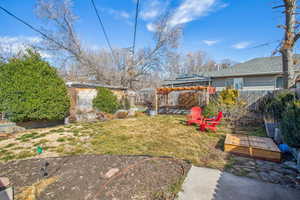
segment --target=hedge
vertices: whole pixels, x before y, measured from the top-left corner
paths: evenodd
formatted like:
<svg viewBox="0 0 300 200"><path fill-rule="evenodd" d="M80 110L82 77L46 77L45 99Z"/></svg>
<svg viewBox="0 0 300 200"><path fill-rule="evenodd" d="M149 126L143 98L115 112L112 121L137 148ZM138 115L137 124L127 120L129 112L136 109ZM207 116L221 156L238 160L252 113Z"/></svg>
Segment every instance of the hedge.
<svg viewBox="0 0 300 200"><path fill-rule="evenodd" d="M70 103L70 101L64 81L59 77L56 68L52 67L50 64L42 59L39 54L28 49L26 54L19 58L14 58L1 66L0 75L0 111L5 113L9 120L16 122L38 120L57 120L62 119L68 114Z"/></svg>
<svg viewBox="0 0 300 200"><path fill-rule="evenodd" d="M284 140L287 144L293 147L300 147L300 101L294 101L292 104L291 102L283 113L282 112L281 128Z"/></svg>
<svg viewBox="0 0 300 200"><path fill-rule="evenodd" d="M93 100L93 107L99 110L99 111L109 113L113 113L117 111L120 107L120 105L116 96L110 90L106 88L100 87L101 88L97 88L97 95Z"/></svg>

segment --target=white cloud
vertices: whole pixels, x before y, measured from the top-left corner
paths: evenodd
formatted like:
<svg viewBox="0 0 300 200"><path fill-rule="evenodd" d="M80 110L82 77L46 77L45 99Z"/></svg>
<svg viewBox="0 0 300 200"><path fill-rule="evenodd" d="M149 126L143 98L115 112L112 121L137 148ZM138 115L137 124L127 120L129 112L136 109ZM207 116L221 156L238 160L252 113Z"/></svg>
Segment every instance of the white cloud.
<svg viewBox="0 0 300 200"><path fill-rule="evenodd" d="M127 19L131 17L130 16L129 13L128 13L124 11L120 11L119 14L120 16Z"/></svg>
<svg viewBox="0 0 300 200"><path fill-rule="evenodd" d="M152 19L158 16L159 14L158 10L149 10L149 11L141 13L142 20L143 19L145 20Z"/></svg>
<svg viewBox="0 0 300 200"><path fill-rule="evenodd" d="M181 4L176 8L172 12L168 24L169 27L174 27L174 26L187 23L197 19L200 17L204 16L213 11L224 8L229 6L229 4L223 3L222 4L222 0L182 0ZM149 31L154 31L153 21L159 16L164 13L170 4L170 0L145 0L142 7L140 15L142 19L148 22L146 26Z"/></svg>
<svg viewBox="0 0 300 200"><path fill-rule="evenodd" d="M142 5L141 12L140 10L140 15L141 19L147 22L146 27L148 31L153 32L155 31L155 26L153 22L163 13L165 12L170 2L170 0L145 0Z"/></svg>
<svg viewBox="0 0 300 200"><path fill-rule="evenodd" d="M169 22L171 26L175 26L180 24L184 24L194 20L200 17L205 15L209 12L213 10L214 6L216 6L217 2L217 0L184 0L180 6L176 9L174 14L171 18L170 22Z"/></svg>
<svg viewBox="0 0 300 200"><path fill-rule="evenodd" d="M13 37L7 36L3 36L1 37L0 35L0 43L26 43L30 42L28 43L36 43L41 41L41 38L37 37L27 37L23 36Z"/></svg>
<svg viewBox="0 0 300 200"><path fill-rule="evenodd" d="M220 41L218 40L203 40L202 42L209 46L212 46L218 43Z"/></svg>
<svg viewBox="0 0 300 200"><path fill-rule="evenodd" d="M0 48L1 54L15 55L16 54L20 52L24 52L27 48L29 48L33 45L40 43L42 40L41 38L37 37L31 37L19 36L15 37L7 36L0 36ZM51 56L51 55L45 52L39 51L40 55L44 58L50 58Z"/></svg>
<svg viewBox="0 0 300 200"><path fill-rule="evenodd" d="M156 30L156 28L154 24L150 23L146 25L148 31L153 32L157 31Z"/></svg>
<svg viewBox="0 0 300 200"><path fill-rule="evenodd" d="M219 6L221 8L225 8L229 6L229 3L224 3Z"/></svg>
<svg viewBox="0 0 300 200"><path fill-rule="evenodd" d="M103 11L106 12L111 15L115 17L115 18L122 19L128 19L130 18L130 14L127 12L123 10L117 10L110 8L102 8Z"/></svg>
<svg viewBox="0 0 300 200"><path fill-rule="evenodd" d="M161 14L166 8L168 3L168 1L163 2L158 0L151 0L153 1L148 0L143 4L144 6L142 7L140 15L143 20L151 20L155 18Z"/></svg>
<svg viewBox="0 0 300 200"><path fill-rule="evenodd" d="M240 42L233 45L232 46L233 48L238 49L243 49L248 47L251 43L252 42L243 41L245 42Z"/></svg>

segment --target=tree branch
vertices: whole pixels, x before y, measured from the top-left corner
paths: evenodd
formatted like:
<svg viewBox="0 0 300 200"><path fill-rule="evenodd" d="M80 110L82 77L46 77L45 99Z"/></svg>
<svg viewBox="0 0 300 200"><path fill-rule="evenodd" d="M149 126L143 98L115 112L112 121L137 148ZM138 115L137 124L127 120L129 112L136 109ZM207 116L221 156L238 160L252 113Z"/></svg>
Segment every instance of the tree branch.
<svg viewBox="0 0 300 200"><path fill-rule="evenodd" d="M285 7L285 5L278 5L280 6L275 6L271 8L273 9L277 9L278 8Z"/></svg>
<svg viewBox="0 0 300 200"><path fill-rule="evenodd" d="M295 35L294 40L294 42L295 44L300 37L300 32L299 32Z"/></svg>

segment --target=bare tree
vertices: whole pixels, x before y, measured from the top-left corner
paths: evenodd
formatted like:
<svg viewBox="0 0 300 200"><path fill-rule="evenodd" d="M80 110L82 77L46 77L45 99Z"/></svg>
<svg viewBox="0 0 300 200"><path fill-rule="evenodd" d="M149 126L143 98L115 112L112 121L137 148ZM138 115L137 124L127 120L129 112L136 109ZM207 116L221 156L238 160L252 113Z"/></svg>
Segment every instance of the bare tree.
<svg viewBox="0 0 300 200"><path fill-rule="evenodd" d="M168 13L161 16L154 24L155 29L154 36L154 47L150 48L145 48L138 51L137 57L132 59L132 61L128 63L125 67L126 76L125 79L125 83L129 88L133 88L133 83L138 80L139 77L146 75L152 70L158 70L162 68L161 65L165 60L166 56L171 49L175 49L178 47L178 43L182 33L182 26L170 26L169 21L170 17L169 13Z"/></svg>
<svg viewBox="0 0 300 200"><path fill-rule="evenodd" d="M220 69L226 69L231 67L235 65L236 64L238 63L230 59L223 59L220 63Z"/></svg>
<svg viewBox="0 0 300 200"><path fill-rule="evenodd" d="M191 74L198 74L207 70L205 67L208 63L209 59L207 55L204 51L198 51L189 53L185 56L184 65L184 73Z"/></svg>
<svg viewBox="0 0 300 200"><path fill-rule="evenodd" d="M72 61L68 64L69 68L62 73L67 75L69 79L86 79L109 84L114 84L119 83L130 88L134 88L140 81L153 72L162 68L162 64L169 49L176 48L181 34L181 27L171 27L168 22L170 15L163 15L155 24L156 30L154 34L154 46L141 49L138 50L133 59L131 49L113 49L115 62L112 61L111 54L105 51L100 51L96 52L83 47L74 29L74 24L77 18L72 12L72 2L69 0L57 1L59 0L38 0L37 7L37 15L47 23L51 23L55 28L43 30L51 38L55 38L56 42L44 38L46 50L54 52L58 56L63 57L64 63L68 58Z"/></svg>
<svg viewBox="0 0 300 200"><path fill-rule="evenodd" d="M43 28L43 32L49 37L44 39L43 45L38 46L38 48L51 52L56 56L61 58L62 63L72 62L68 64L74 67L79 65L74 64L74 62L80 63L80 73L76 73L79 77L76 78L80 79L84 77L88 77L91 79L103 82L108 84L109 81L103 74L99 67L98 63L95 63L93 59L90 59L90 53L84 48L79 39L76 33L74 28L74 24L78 18L78 17L73 14L72 9L72 1L68 0L37 0L36 10L37 16L41 19L47 24L51 24L53 28ZM49 40L48 38L53 38L53 40Z"/></svg>
<svg viewBox="0 0 300 200"><path fill-rule="evenodd" d="M176 52L173 52L171 51L167 53L165 65L165 79L175 79L178 74L182 73L182 66L183 68L182 59L182 55Z"/></svg>
<svg viewBox="0 0 300 200"><path fill-rule="evenodd" d="M283 14L284 12L285 16L285 25L280 25L277 27L283 28L285 32L284 39L281 44L279 51L281 53L282 57L283 70L284 78L284 87L285 89L289 88L294 85L296 76L294 66L295 66L295 62L293 58L294 53L294 48L297 41L300 37L299 25L299 21L296 20L297 8L297 0L282 0L284 5L279 5L272 8L284 8Z"/></svg>

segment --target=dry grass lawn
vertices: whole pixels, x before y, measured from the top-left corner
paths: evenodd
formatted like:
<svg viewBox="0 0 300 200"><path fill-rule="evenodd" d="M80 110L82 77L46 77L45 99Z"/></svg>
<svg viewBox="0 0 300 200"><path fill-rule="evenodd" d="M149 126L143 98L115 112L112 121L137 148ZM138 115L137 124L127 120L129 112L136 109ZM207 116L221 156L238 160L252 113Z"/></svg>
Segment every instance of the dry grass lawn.
<svg viewBox="0 0 300 200"><path fill-rule="evenodd" d="M223 143L225 138L225 134L232 132L230 128L220 127L217 133L209 132L199 132L196 126L189 126L185 125L185 116L160 115L155 117L143 116L135 118L119 119L103 122L89 123L81 123L52 128L53 129L38 129L19 134L12 138L0 141L0 160L5 162L11 160L38 157L45 157L82 154L103 154L126 155L142 155L165 156L170 156L191 161L194 165L223 169L232 165L233 159L229 154L223 152ZM263 133L261 128L247 129L247 134L255 135ZM44 151L41 155L37 155L36 150L37 146L42 146Z"/></svg>

